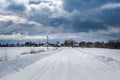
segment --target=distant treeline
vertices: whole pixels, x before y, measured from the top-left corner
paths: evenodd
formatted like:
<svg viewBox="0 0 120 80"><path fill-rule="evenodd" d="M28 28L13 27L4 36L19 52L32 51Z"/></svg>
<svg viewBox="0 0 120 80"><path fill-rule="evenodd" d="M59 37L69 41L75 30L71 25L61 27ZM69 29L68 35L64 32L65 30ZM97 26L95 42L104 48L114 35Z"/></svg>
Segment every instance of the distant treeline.
<svg viewBox="0 0 120 80"><path fill-rule="evenodd" d="M24 43L24 44L19 43L15 44L8 44L10 43L2 44L0 42L0 47L38 47L42 46L46 47L46 46L61 47L75 47L90 48L105 48L116 49L120 49L120 40L110 40L107 42L98 42L100 41L96 42L84 42L86 41L76 42L75 40L71 39L67 40L66 40L62 43L58 42L58 41L55 43L48 43L50 42L46 43L40 43L30 42L32 41L28 42L30 41Z"/></svg>

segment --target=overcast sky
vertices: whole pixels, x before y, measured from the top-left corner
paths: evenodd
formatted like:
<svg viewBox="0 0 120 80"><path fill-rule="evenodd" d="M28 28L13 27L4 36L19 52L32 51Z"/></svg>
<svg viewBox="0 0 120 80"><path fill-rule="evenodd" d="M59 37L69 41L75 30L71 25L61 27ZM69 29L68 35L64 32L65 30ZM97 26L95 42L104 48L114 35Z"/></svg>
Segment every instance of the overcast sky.
<svg viewBox="0 0 120 80"><path fill-rule="evenodd" d="M56 40L73 39L83 41L81 40L90 41L105 41L111 39L120 39L120 0L0 0L0 40L9 40L32 39L39 39L43 40L46 39L46 35L49 35L50 39Z"/></svg>

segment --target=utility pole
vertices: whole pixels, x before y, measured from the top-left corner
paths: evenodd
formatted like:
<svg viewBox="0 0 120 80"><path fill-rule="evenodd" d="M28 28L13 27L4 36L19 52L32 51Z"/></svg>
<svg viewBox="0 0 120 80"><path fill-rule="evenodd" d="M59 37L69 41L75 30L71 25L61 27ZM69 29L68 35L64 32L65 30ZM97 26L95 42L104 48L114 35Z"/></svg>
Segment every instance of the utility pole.
<svg viewBox="0 0 120 80"><path fill-rule="evenodd" d="M7 50L7 48L5 48L5 61L8 61Z"/></svg>
<svg viewBox="0 0 120 80"><path fill-rule="evenodd" d="M47 51L48 49L48 34L47 36Z"/></svg>

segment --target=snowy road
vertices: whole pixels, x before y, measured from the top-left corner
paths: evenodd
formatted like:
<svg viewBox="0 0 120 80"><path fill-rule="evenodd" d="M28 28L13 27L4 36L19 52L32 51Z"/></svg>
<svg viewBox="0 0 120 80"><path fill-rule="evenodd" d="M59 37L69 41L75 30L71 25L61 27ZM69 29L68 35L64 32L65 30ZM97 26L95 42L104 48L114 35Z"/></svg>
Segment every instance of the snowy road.
<svg viewBox="0 0 120 80"><path fill-rule="evenodd" d="M61 51L56 53L51 56L49 56L25 68L20 70L17 72L12 73L1 78L0 80L120 80L120 68L116 68L112 66L108 65L108 64L96 59L92 59L89 57L88 57L89 55L83 53L85 52L78 50L74 48L63 48Z"/></svg>

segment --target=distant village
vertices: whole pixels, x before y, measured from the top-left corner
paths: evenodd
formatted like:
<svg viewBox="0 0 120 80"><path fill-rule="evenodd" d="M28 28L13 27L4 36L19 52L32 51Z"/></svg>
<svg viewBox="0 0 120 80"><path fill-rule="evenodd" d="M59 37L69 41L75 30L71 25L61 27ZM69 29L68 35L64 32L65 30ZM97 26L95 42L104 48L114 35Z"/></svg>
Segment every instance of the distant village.
<svg viewBox="0 0 120 80"><path fill-rule="evenodd" d="M120 40L110 40L107 42L98 42L100 41L96 42L84 42L86 41L76 42L75 40L71 39L67 40L66 40L62 43L61 44L58 40L56 43L45 42L47 43L37 43L29 41L26 42L22 44L18 42L19 43L13 44L8 44L10 43L2 44L0 42L0 47L41 47L39 46L46 47L75 47L90 48L105 48L116 49L120 49Z"/></svg>

